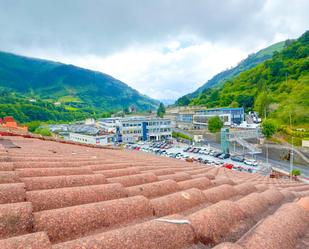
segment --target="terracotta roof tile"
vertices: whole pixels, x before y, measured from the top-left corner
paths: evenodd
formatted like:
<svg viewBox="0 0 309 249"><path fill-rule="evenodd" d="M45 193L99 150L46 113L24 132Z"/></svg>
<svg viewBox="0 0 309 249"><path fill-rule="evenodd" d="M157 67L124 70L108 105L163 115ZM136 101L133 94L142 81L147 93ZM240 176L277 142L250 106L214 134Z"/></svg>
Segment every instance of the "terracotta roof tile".
<svg viewBox="0 0 309 249"><path fill-rule="evenodd" d="M161 157L138 151L117 150L97 148L45 140L12 136L7 138L19 148L0 150L0 248L59 249L66 248L142 249L146 248L175 249L207 249L211 247L231 249L293 249L307 248L309 244L308 200L309 189L307 184L287 179L274 179L267 176L230 170L220 167L211 167L196 163L190 163L176 159Z"/></svg>
<svg viewBox="0 0 309 249"><path fill-rule="evenodd" d="M244 249L244 248L237 244L228 242L223 242L225 243L222 243L212 248L215 249Z"/></svg>
<svg viewBox="0 0 309 249"><path fill-rule="evenodd" d="M176 181L176 182L183 181L191 179L191 176L188 174L183 172L179 172L177 173L168 175L164 175L158 176L158 179L161 180L166 180L170 179Z"/></svg>
<svg viewBox="0 0 309 249"><path fill-rule="evenodd" d="M107 182L105 177L103 175L99 174L93 174L89 175L77 175L63 176L41 177L31 177L22 179L25 184L27 190L30 191L32 190L49 189L57 188L72 187L90 185L94 185L103 184Z"/></svg>
<svg viewBox="0 0 309 249"><path fill-rule="evenodd" d="M19 177L30 177L49 176L53 176L72 175L82 175L89 174L93 173L91 169L89 168L83 167L85 168L80 167L78 168L34 168L20 169L16 169L16 171Z"/></svg>
<svg viewBox="0 0 309 249"><path fill-rule="evenodd" d="M202 190L205 189L209 188L211 185L211 183L209 179L205 177L201 177L201 178L192 179L184 181L177 182L180 188L180 189L184 190L192 188L197 188Z"/></svg>
<svg viewBox="0 0 309 249"><path fill-rule="evenodd" d="M117 177L121 176L132 175L141 173L139 169L136 167L129 167L131 168L117 169L109 170L95 171L96 173L103 174L106 178Z"/></svg>
<svg viewBox="0 0 309 249"><path fill-rule="evenodd" d="M285 204L277 211L273 215L268 217L261 223L251 232L241 239L242 240L238 243L243 246L247 249L270 248L275 249L293 249L298 239L303 236L309 223L309 213L307 212L296 204Z"/></svg>
<svg viewBox="0 0 309 249"><path fill-rule="evenodd" d="M269 207L270 206L269 203L266 198L263 197L262 194L258 193L252 193L244 197L237 201L237 203L242 210L249 216L257 220L259 220L261 216L261 214L265 212Z"/></svg>
<svg viewBox="0 0 309 249"><path fill-rule="evenodd" d="M140 174L124 176L119 177L109 178L108 181L112 183L120 183L124 186L126 187L148 183L158 181L158 179L156 175L152 173L142 173L144 174Z"/></svg>
<svg viewBox="0 0 309 249"><path fill-rule="evenodd" d="M268 202L272 205L280 204L284 199L284 195L282 193L275 189L271 189L267 190L261 193L263 197L267 199Z"/></svg>
<svg viewBox="0 0 309 249"><path fill-rule="evenodd" d="M203 192L208 202L215 203L221 200L229 199L230 198L237 195L238 194L236 190L230 185L229 185L226 184L222 185L208 189L204 191Z"/></svg>
<svg viewBox="0 0 309 249"><path fill-rule="evenodd" d="M0 238L6 238L14 236L20 235L31 232L32 228L32 207L30 202L19 202L21 203L5 204L0 205Z"/></svg>
<svg viewBox="0 0 309 249"><path fill-rule="evenodd" d="M230 179L226 177L217 177L216 179L212 181L212 184L217 186L225 184L232 185L236 184Z"/></svg>
<svg viewBox="0 0 309 249"><path fill-rule="evenodd" d="M254 223L251 219L248 219L246 215L239 207L236 203L229 201L222 201L217 203L188 216L188 220L189 219L199 240L205 244L210 246L215 245L225 240L235 240L241 237L241 235L249 229Z"/></svg>
<svg viewBox="0 0 309 249"><path fill-rule="evenodd" d="M242 183L244 184L235 185L234 188L238 193L238 194L242 195L246 195L257 191L256 187L253 184L249 183Z"/></svg>
<svg viewBox="0 0 309 249"><path fill-rule="evenodd" d="M14 170L14 168L13 163L9 162L1 162L1 159L0 162L0 171L10 171Z"/></svg>
<svg viewBox="0 0 309 249"><path fill-rule="evenodd" d="M134 219L151 216L153 212L149 200L141 196L135 196L126 198L102 202L93 203L58 209L48 210L34 213L34 227L36 231L46 231L51 241L54 242L72 238L83 235L89 232L100 228L109 227L118 224L130 221Z"/></svg>
<svg viewBox="0 0 309 249"><path fill-rule="evenodd" d="M20 182L20 179L17 174L13 171L0 171L0 184L7 183L15 183Z"/></svg>
<svg viewBox="0 0 309 249"><path fill-rule="evenodd" d="M150 200L152 206L153 206L154 210L154 214L159 217L180 212L191 208L205 202L207 200L206 199L202 191L198 189L194 188L172 194L160 197Z"/></svg>
<svg viewBox="0 0 309 249"><path fill-rule="evenodd" d="M85 186L68 188L63 188L43 190L31 191L27 192L27 201L31 201L33 208L34 212L45 210L65 207L83 204L94 202L99 202L109 200L122 198L127 197L127 192L121 184L115 183L114 184L94 185Z"/></svg>
<svg viewBox="0 0 309 249"><path fill-rule="evenodd" d="M142 172L150 172L158 176L167 175L169 175L175 173L175 171L171 169L160 169L156 170L144 171Z"/></svg>
<svg viewBox="0 0 309 249"><path fill-rule="evenodd" d="M166 180L162 181L145 184L129 187L127 189L129 196L142 195L146 197L151 198L168 194L173 193L179 190L179 186L178 185L175 181L171 180Z"/></svg>
<svg viewBox="0 0 309 249"><path fill-rule="evenodd" d="M0 184L0 204L10 203L19 202L25 201L26 195L25 189L25 185L22 183L15 183L11 184Z"/></svg>
<svg viewBox="0 0 309 249"><path fill-rule="evenodd" d="M177 224L166 222L153 220L151 221L120 229L75 240L60 244L55 245L52 249L77 249L75 248L92 249L144 249L148 248L155 249L181 249L188 248L194 244L194 234L190 225L186 224Z"/></svg>
<svg viewBox="0 0 309 249"><path fill-rule="evenodd" d="M36 232L38 233L33 233L15 237L7 238L9 239L0 240L0 248L3 249L24 249L22 248L29 249L51 249L52 247L48 237L46 233L44 232Z"/></svg>

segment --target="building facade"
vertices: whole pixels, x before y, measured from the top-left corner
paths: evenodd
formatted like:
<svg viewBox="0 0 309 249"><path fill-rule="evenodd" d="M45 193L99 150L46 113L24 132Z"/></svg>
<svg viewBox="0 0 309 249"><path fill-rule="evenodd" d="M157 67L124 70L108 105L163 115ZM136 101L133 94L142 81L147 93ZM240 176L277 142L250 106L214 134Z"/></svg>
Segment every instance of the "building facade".
<svg viewBox="0 0 309 249"><path fill-rule="evenodd" d="M110 132L114 132L116 135L116 139L118 142L129 143L133 143L139 141L149 141L156 140L156 141L168 139L172 138L172 129L171 120L162 118L154 117L144 117L134 117L114 118L100 119L98 123L103 130Z"/></svg>
<svg viewBox="0 0 309 249"><path fill-rule="evenodd" d="M207 126L209 118L216 116L219 116L223 122L225 126L230 126L233 124L241 124L244 120L244 108L240 107L242 108L217 108L207 109L198 111L197 110L193 116L193 124L195 128L203 128Z"/></svg>
<svg viewBox="0 0 309 249"><path fill-rule="evenodd" d="M87 135L83 134L75 133L70 132L68 137L67 139L71 141L87 144L100 145L111 145L115 143L116 139L114 134L107 134L95 136Z"/></svg>
<svg viewBox="0 0 309 249"><path fill-rule="evenodd" d="M119 142L129 143L139 141L154 141L152 140L158 141L172 138L172 131L171 122L169 119L165 119L153 117L132 117L128 118L124 118L119 121L119 130L118 134L122 136Z"/></svg>

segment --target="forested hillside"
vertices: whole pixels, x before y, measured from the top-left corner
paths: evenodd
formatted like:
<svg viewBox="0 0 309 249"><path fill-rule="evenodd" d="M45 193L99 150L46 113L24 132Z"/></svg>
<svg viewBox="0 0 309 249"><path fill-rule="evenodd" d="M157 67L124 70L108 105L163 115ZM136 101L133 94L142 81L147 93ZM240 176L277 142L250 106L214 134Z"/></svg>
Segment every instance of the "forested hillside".
<svg viewBox="0 0 309 249"><path fill-rule="evenodd" d="M190 101L189 105L203 105L209 107L221 107L225 106L238 107L242 106L249 110L255 110L263 116L268 116L276 119L282 123L287 124L291 123L295 125L302 124L309 124L309 30L297 40L290 44L280 52L275 52L272 59L266 61L249 70L245 71L232 80L226 81L222 87L218 89L207 89L198 97Z"/></svg>
<svg viewBox="0 0 309 249"><path fill-rule="evenodd" d="M52 120L69 120L75 117L87 116L89 113L99 115L101 113L122 110L133 104L138 111L155 110L159 102L141 94L124 83L104 73L89 70L71 65L20 56L8 53L0 52L0 88L2 91L2 96L0 100L1 107L0 112L4 115L8 115L18 110L17 120L22 121L27 119ZM29 99L33 99L37 102L29 102ZM53 104L58 102L58 106Z"/></svg>
<svg viewBox="0 0 309 249"><path fill-rule="evenodd" d="M216 75L195 91L180 98L176 102L176 104L181 106L189 104L192 98L196 98L204 91L210 88L219 87L223 85L225 81L230 80L236 77L241 73L252 68L268 59L272 57L274 52L280 52L287 45L292 41L290 40L286 40L288 41L279 42L261 50L256 53L251 54L245 59L238 63L238 65L234 67L221 72Z"/></svg>

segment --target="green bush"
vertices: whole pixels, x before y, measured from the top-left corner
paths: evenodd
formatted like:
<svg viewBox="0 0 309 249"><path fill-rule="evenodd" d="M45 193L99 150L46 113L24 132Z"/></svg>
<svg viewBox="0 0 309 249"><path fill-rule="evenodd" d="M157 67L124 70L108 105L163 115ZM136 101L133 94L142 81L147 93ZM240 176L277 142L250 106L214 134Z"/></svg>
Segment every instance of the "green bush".
<svg viewBox="0 0 309 249"><path fill-rule="evenodd" d="M52 134L49 130L48 128L44 127L41 127L37 128L34 132L34 133L39 134L43 136L52 136Z"/></svg>
<svg viewBox="0 0 309 249"><path fill-rule="evenodd" d="M184 134L177 132L172 132L172 137L177 138L182 138L190 141L194 140L192 138Z"/></svg>
<svg viewBox="0 0 309 249"><path fill-rule="evenodd" d="M301 175L301 171L298 169L293 169L292 172L293 177L294 176L298 176Z"/></svg>
<svg viewBox="0 0 309 249"><path fill-rule="evenodd" d="M262 133L263 133L265 137L269 138L272 137L273 133L274 135L277 129L277 123L276 125L275 121L268 119L267 119L263 121L262 126Z"/></svg>
<svg viewBox="0 0 309 249"><path fill-rule="evenodd" d="M219 131L220 131L223 126L223 122L220 118L219 116L214 116L216 117L211 117L208 121L208 129L211 133L215 133Z"/></svg>

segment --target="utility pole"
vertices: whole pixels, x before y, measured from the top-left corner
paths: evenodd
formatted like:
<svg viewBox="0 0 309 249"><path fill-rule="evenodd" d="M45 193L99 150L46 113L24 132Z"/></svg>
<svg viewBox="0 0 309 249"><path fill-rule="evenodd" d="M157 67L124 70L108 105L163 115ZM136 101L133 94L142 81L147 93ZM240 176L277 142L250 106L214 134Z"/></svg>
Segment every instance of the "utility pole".
<svg viewBox="0 0 309 249"><path fill-rule="evenodd" d="M294 137L292 137L292 143L290 157L290 169L291 179L293 175L292 176L293 168L293 156L294 152L293 151L294 147L293 143Z"/></svg>
<svg viewBox="0 0 309 249"><path fill-rule="evenodd" d="M268 164L269 163L268 156L268 144L266 142L266 163Z"/></svg>

